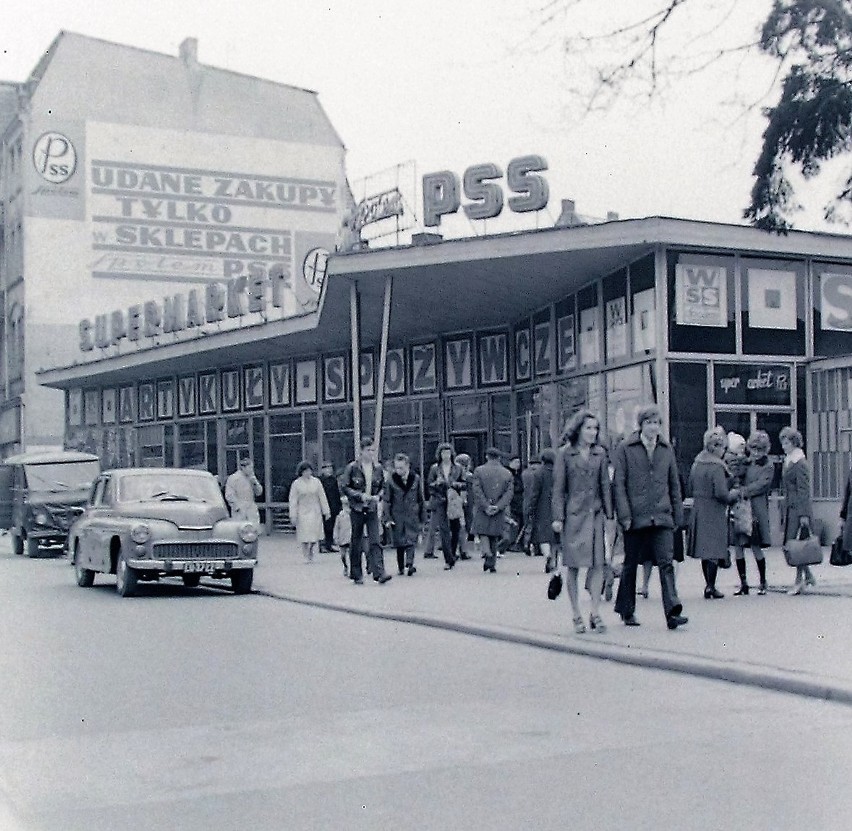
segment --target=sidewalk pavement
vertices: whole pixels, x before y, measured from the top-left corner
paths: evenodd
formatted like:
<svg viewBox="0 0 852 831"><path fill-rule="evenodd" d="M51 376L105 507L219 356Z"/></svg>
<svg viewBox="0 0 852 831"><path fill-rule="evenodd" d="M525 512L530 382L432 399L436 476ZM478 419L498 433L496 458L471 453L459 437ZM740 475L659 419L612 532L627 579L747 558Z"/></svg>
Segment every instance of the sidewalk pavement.
<svg viewBox="0 0 852 831"><path fill-rule="evenodd" d="M649 599L638 597L636 615L643 625L625 628L609 602L601 610L608 632L577 635L572 630L570 606L565 592L555 601L548 601L543 559L510 552L497 561L497 574L483 574L480 556L458 562L452 571L443 571L443 557L426 560L418 550L415 576L397 576L395 549L385 549L385 567L395 578L383 586L368 579L360 586L344 577L339 554L317 554L313 563L306 563L293 536L275 535L263 539L254 584L257 593L305 604L368 616L418 624L596 658L729 681L817 698L852 704L852 570L829 566L827 549L823 565L814 568L818 586L799 597L786 596L795 572L785 564L780 548L767 550L768 595L732 596L739 583L736 567L720 571L717 586L726 596L722 600L705 601L700 564L690 560L677 566L678 590L690 623L674 632L667 629L660 601L659 579L654 571ZM757 568L748 552L749 579L753 587L757 581ZM581 604L588 618L588 594L581 592Z"/></svg>

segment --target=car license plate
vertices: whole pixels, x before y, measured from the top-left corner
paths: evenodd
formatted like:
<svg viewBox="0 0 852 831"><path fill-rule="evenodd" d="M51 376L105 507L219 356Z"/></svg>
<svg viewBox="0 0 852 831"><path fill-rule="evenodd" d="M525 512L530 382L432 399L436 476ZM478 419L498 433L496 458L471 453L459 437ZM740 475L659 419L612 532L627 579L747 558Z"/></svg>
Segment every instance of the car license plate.
<svg viewBox="0 0 852 831"><path fill-rule="evenodd" d="M215 563L212 561L192 561L186 563L184 567L184 573L212 573L215 569Z"/></svg>

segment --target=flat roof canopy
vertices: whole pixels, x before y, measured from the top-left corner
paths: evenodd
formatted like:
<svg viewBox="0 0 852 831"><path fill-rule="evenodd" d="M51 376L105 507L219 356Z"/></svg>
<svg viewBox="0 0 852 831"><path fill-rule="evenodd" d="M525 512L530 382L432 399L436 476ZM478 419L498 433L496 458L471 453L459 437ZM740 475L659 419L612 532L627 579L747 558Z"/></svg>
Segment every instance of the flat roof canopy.
<svg viewBox="0 0 852 831"><path fill-rule="evenodd" d="M852 237L796 232L781 237L747 227L662 218L652 218L473 238L332 256L319 311L282 321L254 323L232 331L200 330L196 338L167 343L38 373L40 384L65 389L93 380L103 384L117 384L258 361L345 351L350 347L350 285L357 280L361 301L361 338L363 347L379 344L385 277L394 277L389 339L391 345L405 341L430 339L444 333L504 326L655 250L658 245L701 247L721 251L747 250L756 254L852 260Z"/></svg>

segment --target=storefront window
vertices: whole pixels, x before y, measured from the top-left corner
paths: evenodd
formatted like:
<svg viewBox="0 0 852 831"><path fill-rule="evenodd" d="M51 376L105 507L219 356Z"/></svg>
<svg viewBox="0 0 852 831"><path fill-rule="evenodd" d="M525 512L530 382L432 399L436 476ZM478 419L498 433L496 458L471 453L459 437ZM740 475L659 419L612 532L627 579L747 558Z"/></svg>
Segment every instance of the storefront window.
<svg viewBox="0 0 852 831"><path fill-rule="evenodd" d="M492 422L494 446L506 454L511 453L511 407L510 394L506 393L492 396L491 401ZM483 462L485 458L474 460L478 463Z"/></svg>
<svg viewBox="0 0 852 831"><path fill-rule="evenodd" d="M203 470L207 470L206 457L205 422L198 421L178 424L178 466L186 468L191 468Z"/></svg>
<svg viewBox="0 0 852 831"><path fill-rule="evenodd" d="M734 258L681 253L668 253L669 338L670 352L685 352L735 353L736 348L734 273Z"/></svg>
<svg viewBox="0 0 852 831"><path fill-rule="evenodd" d="M576 296L574 295L557 302L555 308L556 330L556 357L557 373L564 373L576 369L577 365L576 334Z"/></svg>
<svg viewBox="0 0 852 831"><path fill-rule="evenodd" d="M741 265L742 343L744 354L782 355L805 355L805 271L804 262L774 261L743 259Z"/></svg>
<svg viewBox="0 0 852 831"><path fill-rule="evenodd" d="M622 269L604 278L603 285L605 353L607 363L620 361L628 356L627 293L627 269Z"/></svg>
<svg viewBox="0 0 852 831"><path fill-rule="evenodd" d="M207 420L206 426L207 470L215 475L218 475L218 446L217 423L215 420Z"/></svg>
<svg viewBox="0 0 852 831"><path fill-rule="evenodd" d="M293 414L269 416L270 468L270 491L267 499L272 502L281 503L288 501L290 486L296 474L296 469L302 457L302 414Z"/></svg>
<svg viewBox="0 0 852 831"><path fill-rule="evenodd" d="M595 284L582 289L578 294L579 341L580 367L589 367L601 363L601 331L600 310L598 300L598 286Z"/></svg>
<svg viewBox="0 0 852 831"><path fill-rule="evenodd" d="M669 431L674 447L680 474L684 483L688 482L690 469L695 457L703 448L703 435L707 428L707 376L708 366L703 363L688 363L674 362L669 365L669 396L670 400Z"/></svg>
<svg viewBox="0 0 852 831"><path fill-rule="evenodd" d="M636 428L636 414L638 409L654 400L654 393L651 387L649 370L651 365L645 364L608 372L606 376L606 431L603 435L607 437L610 447L614 447L620 441L632 433Z"/></svg>
<svg viewBox="0 0 852 831"><path fill-rule="evenodd" d="M845 355L852 353L852 268L831 264L815 264L813 326L814 351L817 356Z"/></svg>
<svg viewBox="0 0 852 831"><path fill-rule="evenodd" d="M639 260L631 265L629 270L630 294L630 327L632 332L633 354L638 355L649 354L656 349L656 336L655 261L653 254Z"/></svg>
<svg viewBox="0 0 852 831"><path fill-rule="evenodd" d="M138 431L139 463L141 467L164 467L164 427L160 425L141 426Z"/></svg>

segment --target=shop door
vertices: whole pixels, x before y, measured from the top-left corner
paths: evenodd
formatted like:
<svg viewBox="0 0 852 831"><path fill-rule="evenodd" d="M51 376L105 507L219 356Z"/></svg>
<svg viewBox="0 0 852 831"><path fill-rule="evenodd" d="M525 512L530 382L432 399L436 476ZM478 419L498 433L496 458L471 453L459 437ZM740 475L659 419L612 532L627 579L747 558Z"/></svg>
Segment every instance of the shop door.
<svg viewBox="0 0 852 831"><path fill-rule="evenodd" d="M486 433L480 433L452 434L451 441L457 456L460 453L466 453L471 457L472 463L472 468L485 462L486 437Z"/></svg>

